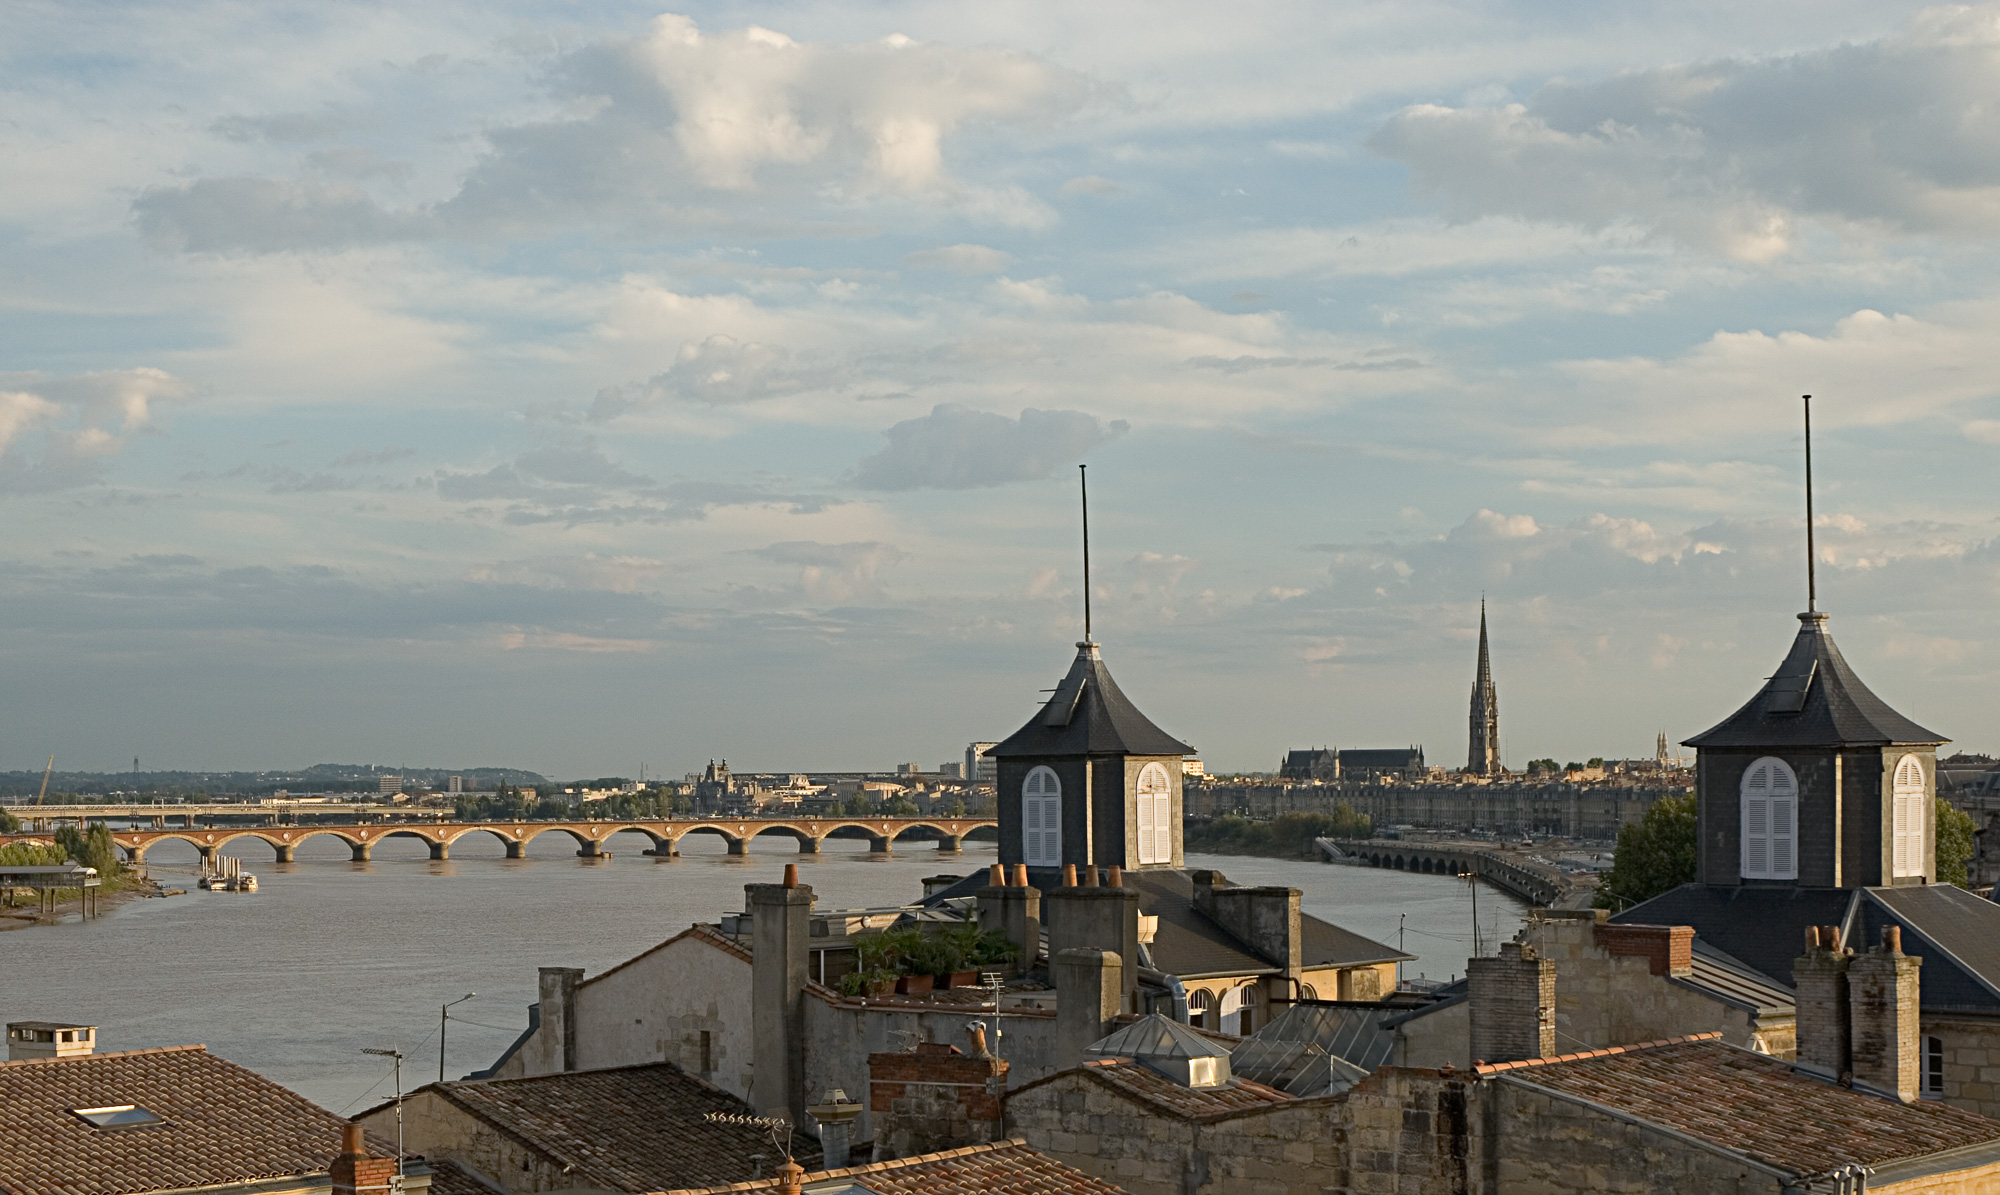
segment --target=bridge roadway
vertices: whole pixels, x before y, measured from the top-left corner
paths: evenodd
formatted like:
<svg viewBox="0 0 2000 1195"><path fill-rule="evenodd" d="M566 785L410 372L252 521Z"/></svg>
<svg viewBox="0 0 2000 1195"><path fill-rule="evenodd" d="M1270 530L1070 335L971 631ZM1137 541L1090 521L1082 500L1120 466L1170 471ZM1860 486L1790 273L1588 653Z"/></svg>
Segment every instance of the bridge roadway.
<svg viewBox="0 0 2000 1195"><path fill-rule="evenodd" d="M427 816L449 816L450 810L407 809L377 804L271 800L256 802L54 804L0 806L24 822L39 824L66 821L152 820L156 829L163 829L168 819L183 819L190 828L195 816L263 817L274 821L283 816L356 816L382 812Z"/></svg>
<svg viewBox="0 0 2000 1195"><path fill-rule="evenodd" d="M1387 839L1320 839L1341 851L1349 862L1371 866L1445 875L1475 874L1501 889L1537 907L1556 907L1574 894L1575 886L1561 871L1535 860L1482 845L1445 842L1429 843Z"/></svg>
<svg viewBox="0 0 2000 1195"><path fill-rule="evenodd" d="M488 833L504 844L507 859L522 858L529 842L550 832L569 834L577 843L579 858L608 858L612 854L603 847L612 835L630 830L648 835L654 846L643 853L663 858L678 855L678 842L689 834L706 833L723 837L731 854L746 854L750 840L766 833L794 837L801 853L817 853L826 837L839 830L855 827L868 835L873 853L888 853L894 840L920 827L936 832L938 850L958 851L967 832L983 827L997 827L997 820L989 817L822 818L803 817L756 819L673 819L326 824L111 831L114 840L126 853L127 862L142 863L148 850L162 841L175 840L191 843L205 859L239 838L254 838L272 847L277 862L292 862L299 843L327 834L349 845L354 862L368 861L376 844L391 837L415 837L428 845L432 859L448 859L452 844L469 834ZM37 838L33 835L12 835L0 840Z"/></svg>

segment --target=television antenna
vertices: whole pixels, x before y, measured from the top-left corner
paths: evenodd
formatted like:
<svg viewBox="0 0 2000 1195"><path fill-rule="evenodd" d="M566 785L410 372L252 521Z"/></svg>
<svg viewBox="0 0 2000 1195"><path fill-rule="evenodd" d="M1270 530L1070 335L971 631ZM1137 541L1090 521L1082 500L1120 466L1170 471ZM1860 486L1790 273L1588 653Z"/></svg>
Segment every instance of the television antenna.
<svg viewBox="0 0 2000 1195"><path fill-rule="evenodd" d="M390 1057L394 1062L395 1086L395 1097L394 1101L397 1132L397 1172L394 1187L399 1193L403 1187L404 1175L403 1093L400 1078L400 1067L405 1055L400 1050L385 1048L364 1048L361 1052L367 1055Z"/></svg>

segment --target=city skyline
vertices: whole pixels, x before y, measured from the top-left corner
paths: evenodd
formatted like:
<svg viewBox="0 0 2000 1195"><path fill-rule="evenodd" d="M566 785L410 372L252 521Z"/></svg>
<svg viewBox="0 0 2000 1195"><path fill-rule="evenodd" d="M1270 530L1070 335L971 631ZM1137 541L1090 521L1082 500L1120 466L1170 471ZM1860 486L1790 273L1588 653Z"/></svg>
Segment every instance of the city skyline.
<svg viewBox="0 0 2000 1195"><path fill-rule="evenodd" d="M0 602L0 769L242 768L338 759L475 760L556 775L605 775L605 761L735 759L763 769L928 765L1021 723L1082 632L1072 466L1091 463L1096 635L1133 698L1219 770L1271 770L1289 747L1418 743L1454 768L1485 592L1504 759L1640 756L1709 727L1758 688L1806 609L1798 394L1814 393L1820 601L1851 660L1887 701L1971 751L1999 747L2000 524L1991 479L2000 409L1990 378L1999 159L1977 114L2000 102L2000 8L1862 4L1517 10L1483 5L1185 10L1162 22L1113 6L1029 17L940 6L609 5L365 8L21 8L6 19L17 185L0 194L10 370L0 381L0 496L10 528Z"/></svg>

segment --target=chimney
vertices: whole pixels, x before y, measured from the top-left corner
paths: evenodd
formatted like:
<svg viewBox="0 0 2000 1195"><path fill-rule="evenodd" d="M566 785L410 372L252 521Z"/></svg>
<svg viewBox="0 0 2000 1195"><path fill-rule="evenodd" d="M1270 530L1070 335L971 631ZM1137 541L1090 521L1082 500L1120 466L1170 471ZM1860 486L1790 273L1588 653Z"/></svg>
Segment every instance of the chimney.
<svg viewBox="0 0 2000 1195"><path fill-rule="evenodd" d="M1851 1069L1855 1083L1869 1085L1909 1103L1920 1097L1919 971L1922 959L1902 953L1899 925L1883 926L1881 946L1853 958L1847 970L1850 1011Z"/></svg>
<svg viewBox="0 0 2000 1195"><path fill-rule="evenodd" d="M804 1168L788 1158L778 1169L779 1195L802 1195Z"/></svg>
<svg viewBox="0 0 2000 1195"><path fill-rule="evenodd" d="M25 1021L10 1023L6 1026L9 1062L27 1059L82 1056L94 1053L97 1027L69 1023Z"/></svg>
<svg viewBox="0 0 2000 1195"><path fill-rule="evenodd" d="M1599 922L1593 928L1595 944L1612 957L1625 956L1647 958L1650 973L1656 976L1686 976L1692 974L1692 944L1695 934L1693 927L1639 924L1611 924Z"/></svg>
<svg viewBox="0 0 2000 1195"><path fill-rule="evenodd" d="M865 1108L863 1104L849 1101L844 1090L836 1088L831 1092L828 1104L808 1106L807 1111L817 1122L824 1169L831 1170L845 1168L851 1164L852 1124Z"/></svg>
<svg viewBox="0 0 2000 1195"><path fill-rule="evenodd" d="M1849 976L1853 956L1842 947L1837 926L1807 927L1805 951L1794 963L1793 972L1796 1008L1796 1065L1832 1081L1852 1070Z"/></svg>
<svg viewBox="0 0 2000 1195"><path fill-rule="evenodd" d="M584 972L581 968L540 967L538 976L540 1005L540 1026L535 1035L536 1055L534 1069L528 1073L536 1075L578 1070L576 991Z"/></svg>
<svg viewBox="0 0 2000 1195"><path fill-rule="evenodd" d="M344 1126L341 1152L333 1160L329 1168L332 1195L360 1195L365 1192L381 1192L389 1189L398 1169L397 1159L371 1157L367 1151L362 1126L351 1122Z"/></svg>
<svg viewBox="0 0 2000 1195"><path fill-rule="evenodd" d="M1113 1020L1123 1011L1123 972L1137 968L1125 968L1119 955L1102 949L1072 948L1053 953L1051 968L1057 993L1056 1046L1054 1065L1060 1070L1082 1065L1087 1048L1112 1032Z"/></svg>
<svg viewBox="0 0 2000 1195"><path fill-rule="evenodd" d="M804 990L808 977L808 955L812 889L797 883L795 865L788 865L784 884L745 884L746 905L752 916L752 987L753 1061L751 1104L759 1116L788 1119L795 1125L804 1124Z"/></svg>
<svg viewBox="0 0 2000 1195"><path fill-rule="evenodd" d="M994 865L990 874L991 882L975 894L975 915L982 930L998 931L1020 948L1019 972L1025 973L1034 969L1041 947L1042 892L1025 884L1009 885L1002 882L1007 878L1002 865Z"/></svg>
<svg viewBox="0 0 2000 1195"><path fill-rule="evenodd" d="M1468 959L1471 1052L1475 1062L1497 1063L1553 1056L1556 966L1519 942L1503 943L1498 955Z"/></svg>
<svg viewBox="0 0 2000 1195"><path fill-rule="evenodd" d="M1136 888L1081 886L1057 889L1044 895L1041 906L1048 933L1048 949L1051 960L1063 951L1073 949L1110 951L1121 963L1119 1009L1125 1012L1137 1012L1139 892Z"/></svg>
<svg viewBox="0 0 2000 1195"><path fill-rule="evenodd" d="M1303 967L1301 893L1297 888L1232 886L1219 871L1197 871L1193 873L1195 907L1231 935L1283 969L1287 979L1299 980Z"/></svg>
<svg viewBox="0 0 2000 1195"><path fill-rule="evenodd" d="M876 1162L987 1143L1004 1138L1002 1108L1010 1064L989 1054L970 1054L942 1043L921 1043L912 1051L869 1054L869 1106Z"/></svg>

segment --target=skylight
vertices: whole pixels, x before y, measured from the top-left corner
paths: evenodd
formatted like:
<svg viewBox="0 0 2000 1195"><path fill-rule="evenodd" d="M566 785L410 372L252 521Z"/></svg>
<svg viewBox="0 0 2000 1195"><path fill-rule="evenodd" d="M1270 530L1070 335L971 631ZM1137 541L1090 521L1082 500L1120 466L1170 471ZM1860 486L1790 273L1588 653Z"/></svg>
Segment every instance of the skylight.
<svg viewBox="0 0 2000 1195"><path fill-rule="evenodd" d="M164 1123L164 1118L143 1107L129 1104L77 1109L72 1110L73 1114L99 1129L123 1129Z"/></svg>

